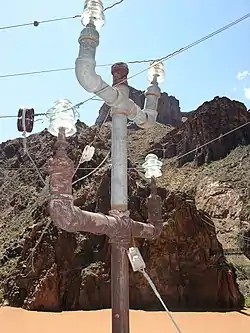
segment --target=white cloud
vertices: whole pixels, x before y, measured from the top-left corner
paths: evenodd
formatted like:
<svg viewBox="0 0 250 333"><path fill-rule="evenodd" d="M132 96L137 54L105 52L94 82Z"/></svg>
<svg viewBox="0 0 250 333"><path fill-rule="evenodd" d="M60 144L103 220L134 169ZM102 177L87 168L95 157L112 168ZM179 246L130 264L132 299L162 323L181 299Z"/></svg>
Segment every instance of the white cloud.
<svg viewBox="0 0 250 333"><path fill-rule="evenodd" d="M237 90L234 86L233 91L234 92Z"/></svg>
<svg viewBox="0 0 250 333"><path fill-rule="evenodd" d="M245 96L246 98L250 100L250 88L244 88Z"/></svg>
<svg viewBox="0 0 250 333"><path fill-rule="evenodd" d="M236 77L237 77L238 80L242 80L243 79L247 76L250 75L250 72L248 70L244 70L246 71L238 72Z"/></svg>

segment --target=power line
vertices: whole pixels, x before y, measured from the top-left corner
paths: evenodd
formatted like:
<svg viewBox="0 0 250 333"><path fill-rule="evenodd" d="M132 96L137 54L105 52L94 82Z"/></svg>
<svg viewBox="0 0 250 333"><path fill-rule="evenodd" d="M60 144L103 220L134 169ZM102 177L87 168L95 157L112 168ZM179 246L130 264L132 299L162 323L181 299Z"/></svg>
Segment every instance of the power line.
<svg viewBox="0 0 250 333"><path fill-rule="evenodd" d="M154 60L145 60L129 62L127 63L143 63L155 61L158 63L159 62L165 61L199 44L213 37L230 28L247 19L250 18L250 13L247 14L234 21L207 35L183 47L167 55L160 58L158 58ZM129 79L133 78L143 73L156 64L152 64L147 68L133 75L128 78Z"/></svg>
<svg viewBox="0 0 250 333"><path fill-rule="evenodd" d="M226 136L246 126L250 124L250 121L247 122L223 134L221 134L217 137L209 141L208 142L197 147L180 156L176 157L176 160L179 160L184 157L200 149L205 147L214 142L221 139L221 138Z"/></svg>
<svg viewBox="0 0 250 333"><path fill-rule="evenodd" d="M118 1L109 6L108 6L103 10L106 11L113 8L118 5L122 3L123 2L125 1L123 0L119 0L121 1Z"/></svg>
<svg viewBox="0 0 250 333"><path fill-rule="evenodd" d="M148 283L155 295L158 299L162 305L172 323L178 333L182 333L182 331L177 323L174 318L166 304L163 300L163 299L155 285L152 280L148 273L147 273L144 268L143 270L139 271L144 276Z"/></svg>
<svg viewBox="0 0 250 333"><path fill-rule="evenodd" d="M164 62L173 57L197 45L207 40L224 31L250 17L250 13L247 14L232 22L215 31L215 32L209 34L192 43L177 50L161 58L156 59L156 62L152 64L143 70L140 71L132 75L127 78L125 78L117 84L120 84L129 80L145 72L152 67L157 63L162 62ZM97 92L91 97L75 105L75 108L78 108L89 101L96 97L96 94L105 91L109 86L103 88ZM149 62L149 60L145 61L143 62Z"/></svg>
<svg viewBox="0 0 250 333"><path fill-rule="evenodd" d="M205 36L169 54L160 58L153 59L137 60L128 61L125 63L130 64L139 64L148 63L156 61L161 62L161 61L165 61L191 48L207 40L224 31L228 29L249 18L250 17L250 13L247 14L217 30L216 31ZM70 71L76 69L73 67L68 67L64 68L52 69L32 71L28 72L14 73L10 74L0 75L0 79L5 78L21 76L34 75L48 73L67 71ZM110 64L102 64L96 66L98 67L109 67L113 65L113 64L108 63ZM142 71L136 74L131 77L130 78L134 77L146 71L149 68L147 68ZM107 9L109 8L108 6Z"/></svg>
<svg viewBox="0 0 250 333"><path fill-rule="evenodd" d="M4 116L0 116L0 119L15 118L19 117L16 115L17 116L12 115L6 116L8 115Z"/></svg>
<svg viewBox="0 0 250 333"><path fill-rule="evenodd" d="M21 76L34 75L47 73L58 72L66 71L70 71L74 69L73 67L68 67L70 68L66 68L52 69L42 70L27 72L15 73L3 75L0 75L0 78L5 78Z"/></svg>
<svg viewBox="0 0 250 333"><path fill-rule="evenodd" d="M216 230L217 229L219 231L228 233L228 230L227 232L226 228L221 227L214 225L216 224L211 223L206 220L202 218L202 221L206 224L210 226ZM250 242L250 237L239 234L237 237L244 240L248 242Z"/></svg>
<svg viewBox="0 0 250 333"><path fill-rule="evenodd" d="M56 22L66 20L73 19L81 17L81 15L74 15L76 16L71 16L58 18L45 20L39 21L35 21L27 23L12 25L0 27L0 30L4 30L29 26L33 25L34 27L38 27L40 24Z"/></svg>
<svg viewBox="0 0 250 333"><path fill-rule="evenodd" d="M250 125L250 121L247 122L223 134L221 134L215 138L193 149L181 155L176 157L175 160L178 160L195 152L200 149L205 147L214 142L221 139L221 138L226 136L248 125ZM153 149L148 152L146 152L147 154L152 153L153 153L158 150L159 150L163 151L167 149L161 148L157 148ZM103 123L102 124L98 132L95 136L96 139L96 137L100 131L107 118L108 118L109 112L108 112ZM91 169L93 168L88 168L84 167L86 168L79 168L82 169ZM94 140L89 144L92 145L95 140ZM131 169L138 169L138 167L134 168L128 168ZM16 169L14 168L7 168L10 169ZM14 115L13 117L15 117ZM94 167L93 169L95 169ZM139 168L140 170L140 167Z"/></svg>
<svg viewBox="0 0 250 333"><path fill-rule="evenodd" d="M16 28L19 28L27 26L32 26L37 27L41 24L57 22L67 20L79 18L81 18L82 15L78 14L77 15L64 17L57 18L53 19L49 19L40 21L36 21L20 24L6 26L0 27L0 30L4 30ZM121 0L117 2L103 9L106 11L113 8L118 5L122 3L125 0Z"/></svg>
<svg viewBox="0 0 250 333"><path fill-rule="evenodd" d="M164 61L189 49L201 43L230 28L247 19L250 18L250 13L247 13L247 14L232 22L209 34L190 44L186 45L186 46L181 48L177 51L176 51L171 54L161 58L155 60L160 62L163 61Z"/></svg>
<svg viewBox="0 0 250 333"><path fill-rule="evenodd" d="M18 116L16 115L5 115L1 116L0 114L0 119L5 119L14 118L18 118ZM45 113L35 113L34 116L44 116L47 114ZM90 100L95 101L103 102L103 100L98 98L94 98ZM34 122L39 121L43 119L39 119L35 120L36 121Z"/></svg>
<svg viewBox="0 0 250 333"><path fill-rule="evenodd" d="M222 27L214 32L207 35L171 53L161 58L159 58L153 61L160 62L164 62L171 58L176 56L185 51L205 41L226 30L249 18L250 17L250 13L247 14L232 22ZM146 68L134 74L120 82L118 83L120 84L133 78L147 71L147 70L155 65L155 64L156 63L152 64ZM73 107L78 108L89 101L92 100L96 99L96 95L94 94L93 96L81 102L78 103ZM0 76L0 78L2 78L12 76L29 75L28 71L27 73L23 73L9 74ZM139 60L137 61L128 61L127 63L131 64L133 63L152 62L152 60ZM46 71L47 72L67 70L69 70L69 68L64 68L66 69L62 69L46 70ZM2 120L4 118L14 117L15 116L1 116ZM105 87L96 93L99 93L103 91L105 91L106 87ZM42 116L46 115L46 113L41 113L38 115ZM98 65L101 66L110 66L110 64L106 64L108 65ZM41 73L38 70L36 73ZM42 71L41 72L46 72Z"/></svg>
<svg viewBox="0 0 250 333"><path fill-rule="evenodd" d="M14 73L10 74L0 75L0 79L3 78L15 77L22 76L35 75L40 74L51 73L56 72L71 71L75 69L75 67L68 67L64 68L52 69L41 70L26 72ZM95 66L98 67L105 67L112 66L111 62L110 64L102 64Z"/></svg>

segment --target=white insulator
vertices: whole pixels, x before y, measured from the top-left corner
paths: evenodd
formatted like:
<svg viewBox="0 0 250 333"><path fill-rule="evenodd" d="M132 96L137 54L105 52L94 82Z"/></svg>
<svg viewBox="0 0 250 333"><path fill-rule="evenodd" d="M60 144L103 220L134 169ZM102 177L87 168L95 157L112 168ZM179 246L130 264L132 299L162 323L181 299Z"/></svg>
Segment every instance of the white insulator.
<svg viewBox="0 0 250 333"><path fill-rule="evenodd" d="M162 176L161 168L163 163L164 162L159 161L157 156L154 154L148 154L145 159L145 163L141 166L144 168L145 172L145 176L146 178L150 178L154 177L156 178Z"/></svg>
<svg viewBox="0 0 250 333"><path fill-rule="evenodd" d="M79 117L79 115L76 111L73 104L68 100L64 99L65 100L61 100L55 101L53 107L47 111L46 116L49 118L50 122L48 129L48 130L52 135L57 136L58 136L60 128L64 128L66 137L73 136L76 132L76 125L77 117Z"/></svg>
<svg viewBox="0 0 250 333"><path fill-rule="evenodd" d="M157 83L162 83L164 80L165 76L164 65L162 62L159 62L155 61L157 62L152 62L150 63L150 67L148 71L148 77L149 83L152 83L156 78Z"/></svg>
<svg viewBox="0 0 250 333"><path fill-rule="evenodd" d="M84 6L84 11L82 15L81 20L82 24L85 26L90 23L94 24L97 30L101 29L103 26L105 21L104 10L103 4L101 0L86 0Z"/></svg>
<svg viewBox="0 0 250 333"><path fill-rule="evenodd" d="M91 160L94 154L95 150L96 149L92 146L87 145L84 149L79 163L81 164L85 162L87 162Z"/></svg>

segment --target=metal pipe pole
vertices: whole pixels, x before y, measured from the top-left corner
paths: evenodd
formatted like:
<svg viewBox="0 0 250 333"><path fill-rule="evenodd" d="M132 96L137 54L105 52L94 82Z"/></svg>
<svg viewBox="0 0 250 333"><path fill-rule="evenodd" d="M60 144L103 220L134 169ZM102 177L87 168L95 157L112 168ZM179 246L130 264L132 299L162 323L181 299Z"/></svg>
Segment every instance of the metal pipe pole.
<svg viewBox="0 0 250 333"><path fill-rule="evenodd" d="M129 333L129 265L126 251L129 245L129 239L120 238L118 239L111 239L111 293L112 315L112 333ZM111 183L111 210L117 210L121 212L127 211L128 194L127 175L127 117L125 113L123 115L121 108L118 109L114 108L111 110L112 120L112 160ZM122 63L119 63L112 66L113 84L117 84L128 75L128 68L126 64ZM126 82L116 87L128 96L129 90Z"/></svg>

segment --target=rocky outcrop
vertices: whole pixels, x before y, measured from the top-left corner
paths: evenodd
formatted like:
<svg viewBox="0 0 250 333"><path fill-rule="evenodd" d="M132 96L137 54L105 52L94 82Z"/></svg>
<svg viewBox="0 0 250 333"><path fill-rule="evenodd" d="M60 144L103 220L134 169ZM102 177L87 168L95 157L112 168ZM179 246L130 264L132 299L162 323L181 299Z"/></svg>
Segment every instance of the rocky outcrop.
<svg viewBox="0 0 250 333"><path fill-rule="evenodd" d="M7 280L5 284L5 295L6 299L11 306L19 306L31 310L40 310L53 311L75 309L78 303L79 291L81 283L81 276L79 270L72 269L75 257L74 252L77 246L77 243L74 235L59 230L51 223L47 231L43 223L39 223L29 228L28 232L24 240L22 252L15 270ZM39 240L42 234L42 238L39 242Z"/></svg>
<svg viewBox="0 0 250 333"><path fill-rule="evenodd" d="M158 192L163 200L164 229L159 239L153 241L139 240L138 244L147 266L147 271L155 283L162 297L171 309L229 309L243 306L243 298L238 289L232 267L228 265L223 255L222 245L218 242L212 222L204 213L197 211L193 199L179 193L168 193L164 188L159 188ZM5 289L7 299L11 305L18 306L33 310L44 310L55 311L73 309L100 309L110 307L110 252L108 240L103 236L95 236L83 233L76 235L57 230L53 225L48 228L41 241L33 251L42 232L41 223L32 227L25 238L22 252L15 271L7 281ZM130 294L131 308L150 310L160 310L161 306L142 275L130 272ZM149 188L142 185L137 186L138 176L135 172L131 172L129 177L130 199L129 207L132 218L145 221L147 217L145 202L146 198L149 193ZM94 183L94 189L97 193L96 210L106 212L110 209L108 195L110 184L110 177L109 173L102 177L97 190ZM86 196L87 187L83 194L77 198L78 204L90 205L91 194Z"/></svg>
<svg viewBox="0 0 250 333"><path fill-rule="evenodd" d="M208 177L204 177L198 185L196 189L196 203L198 207L205 211L211 216L217 218L224 218L239 219L241 212L243 204L241 200L240 195L233 187L233 186L227 183L224 183L218 180L216 181Z"/></svg>
<svg viewBox="0 0 250 333"><path fill-rule="evenodd" d="M203 103L196 111L192 113L180 127L167 134L163 137L161 141L154 145L152 151L156 153L159 157L166 158L178 157L178 161L180 166L188 162L194 161L195 165L197 166L224 158L230 151L239 145L245 145L250 143L250 125L247 125L236 131L234 129L244 124L250 120L250 115L243 103L231 100L225 97L215 97L212 101ZM233 131L228 135L224 136L228 131ZM206 144L211 141L211 144Z"/></svg>
<svg viewBox="0 0 250 333"><path fill-rule="evenodd" d="M139 241L138 245L147 265L147 270L157 287L166 304L172 309L201 309L233 307L236 301L241 305L242 299L234 282L233 268L227 265L222 253L222 247L214 237L215 231L213 227L207 228L206 222L212 222L206 215L197 211L192 200L180 194L168 193L161 189L160 192L164 200L163 208L165 224L163 232L159 239L155 241ZM80 300L81 308L92 309L97 309L110 306L110 265L109 256L105 251L104 259L94 263L83 270L83 280ZM135 309L156 310L161 309L160 305L143 277L138 273L130 272L130 306ZM196 297L201 293L202 297ZM213 287L207 289L208 285Z"/></svg>
<svg viewBox="0 0 250 333"><path fill-rule="evenodd" d="M1 188L0 203L0 290L3 285L5 296L11 305L23 307L34 310L100 309L110 306L110 266L109 241L103 236L95 236L83 233L69 234L59 230L51 223L43 233L45 226L49 221L45 203L48 193L42 186L28 158L23 152L21 138L0 144L0 184ZM236 282L234 269L224 257L223 250L215 232L214 221L203 212L196 209L195 203L214 217L219 219L222 212L223 216L231 220L249 216L249 209L242 207L236 187L223 184L223 193L219 192L217 180L221 184L224 180L205 177L202 173L203 183L198 176L198 168L174 168L168 167L159 181L158 191L163 200L164 229L160 238L152 242L141 240L137 243L146 262L148 272L164 299L171 309L228 309L242 306L243 300ZM178 129L158 124L152 129L147 131L141 130L129 131L129 208L133 219L143 221L147 219L145 201L150 189L140 173L141 168L139 159L145 157L147 151L156 152L159 157L172 157L183 154L201 144L242 124L250 119L242 103L223 98L216 98L212 101L205 103L188 117L187 121ZM74 186L75 205L90 211L100 211L107 214L110 208L110 158L93 174ZM81 165L74 179L86 176L99 165L110 150L110 140L111 126L107 123L97 135L98 126L88 127L79 121L77 135L69 139L68 155L77 163L85 146L95 138L96 151L92 161ZM198 155L191 154L181 159L181 164L192 160L197 165L222 158L237 145L249 143L249 127L245 126L209 146L210 150L200 149ZM38 135L31 135L28 139L28 149L45 179L47 175L47 162L53 154L55 139L46 130ZM161 306L141 275L130 272L132 308L140 309L161 309ZM184 191L187 182L200 185L189 196L172 188L172 183L178 183L178 177L183 172L183 176L178 189ZM237 172L232 180L239 183L241 178ZM249 228L243 228L244 236L249 237ZM240 162L245 165L248 156ZM247 165L241 170L248 171ZM219 199L223 209L217 204Z"/></svg>
<svg viewBox="0 0 250 333"><path fill-rule="evenodd" d="M171 96L164 92L161 95L158 105L158 111L157 122L167 125L171 125L175 127L180 125L182 121L181 120L182 117L180 109L179 102L175 97ZM135 89L129 86L129 96L140 108L144 108L145 97L144 92ZM112 120L109 114L110 110L110 106L103 104L99 112L99 116L96 120L96 125L100 125L104 122Z"/></svg>

